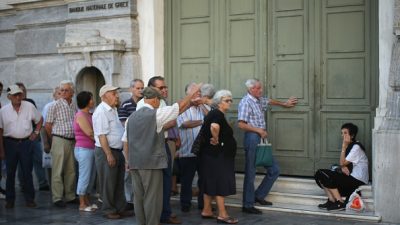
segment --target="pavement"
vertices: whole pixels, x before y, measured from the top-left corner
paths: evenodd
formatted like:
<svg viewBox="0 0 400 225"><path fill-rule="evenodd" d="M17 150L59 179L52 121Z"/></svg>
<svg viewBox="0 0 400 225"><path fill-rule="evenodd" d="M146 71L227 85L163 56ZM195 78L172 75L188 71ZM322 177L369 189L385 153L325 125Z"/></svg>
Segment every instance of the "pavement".
<svg viewBox="0 0 400 225"><path fill-rule="evenodd" d="M69 204L66 208L60 209L53 206L51 202L51 195L49 191L36 191L36 202L38 206L35 208L29 208L25 207L24 200L21 192L17 190L18 195L15 204L15 208L11 209L5 209L5 200L0 198L0 224L15 225L40 225L44 224L69 225L83 224L88 225L99 225L103 224L112 225L137 225L135 217L131 217L115 220L105 219L100 211L93 212L79 212L77 204ZM229 215L239 219L239 224L260 225L351 225L371 225L375 224L384 225L394 225L387 223L377 223L344 219L340 219L332 217L316 216L268 211L264 211L262 215L253 215L242 213L240 208L234 207L227 207ZM183 225L190 225L194 224L203 225L217 224L216 220L210 219L202 219L200 215L200 211L193 207L189 213L180 212L179 201L173 199L171 202L173 212L177 214Z"/></svg>

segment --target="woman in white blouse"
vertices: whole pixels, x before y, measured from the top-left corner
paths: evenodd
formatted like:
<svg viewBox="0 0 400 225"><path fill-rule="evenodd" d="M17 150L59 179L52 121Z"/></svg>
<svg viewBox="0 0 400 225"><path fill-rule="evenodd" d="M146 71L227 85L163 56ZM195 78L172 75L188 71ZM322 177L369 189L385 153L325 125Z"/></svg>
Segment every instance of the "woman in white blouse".
<svg viewBox="0 0 400 225"><path fill-rule="evenodd" d="M315 175L315 179L318 185L324 190L327 195L328 199L325 203L318 205L318 208L330 210L344 210L346 205L345 201L343 201L342 196L346 197L348 201L349 196L360 186L368 183L369 176L368 169L368 159L365 153L365 149L360 142L356 141L356 137L358 130L357 126L351 123L346 123L342 125L341 130L343 140L342 145L342 149L340 155L340 165L336 170L322 169L318 170Z"/></svg>

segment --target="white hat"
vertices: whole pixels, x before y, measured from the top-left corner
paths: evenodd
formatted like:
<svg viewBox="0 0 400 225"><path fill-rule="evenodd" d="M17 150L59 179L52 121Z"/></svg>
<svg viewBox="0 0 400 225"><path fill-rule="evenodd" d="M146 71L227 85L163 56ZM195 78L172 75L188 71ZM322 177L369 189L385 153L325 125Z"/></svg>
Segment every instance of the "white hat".
<svg viewBox="0 0 400 225"><path fill-rule="evenodd" d="M17 85L12 85L8 87L7 92L9 95L15 95L13 94L23 93L23 92L19 86Z"/></svg>
<svg viewBox="0 0 400 225"><path fill-rule="evenodd" d="M104 85L103 85L100 90L99 92L99 96L102 97L105 93L109 91L113 91L119 89L119 87L115 87L111 85L106 85L108 84Z"/></svg>

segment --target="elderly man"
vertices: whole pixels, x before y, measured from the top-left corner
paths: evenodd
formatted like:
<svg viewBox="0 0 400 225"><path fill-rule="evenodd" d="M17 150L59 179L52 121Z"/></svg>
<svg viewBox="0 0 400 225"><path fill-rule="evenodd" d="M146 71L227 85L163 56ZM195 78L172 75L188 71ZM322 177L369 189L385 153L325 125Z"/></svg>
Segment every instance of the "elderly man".
<svg viewBox="0 0 400 225"><path fill-rule="evenodd" d="M98 91L102 101L98 106L95 111L92 118L93 122L93 127L95 138L95 158L100 188L100 196L103 202L102 206L102 210L105 214L106 218L111 219L118 219L125 216L132 216L133 212L125 211L126 201L124 194L124 182L125 158L122 152L123 144L121 140L124 130L123 126L119 120L116 106L119 100L118 88L110 85L105 85Z"/></svg>
<svg viewBox="0 0 400 225"><path fill-rule="evenodd" d="M42 125L42 118L39 111L35 107L34 105L26 101L22 101L23 91L16 85L12 85L7 89L8 97L11 103L0 109L0 159L5 157L7 168L6 193L6 208L13 208L15 200L15 175L18 163L21 165L21 170L24 180L23 179L25 190L24 195L27 207L37 207L34 201L35 193L33 185L32 173L33 163L32 159L33 155L33 141L37 139ZM35 126L35 130L33 130L32 121Z"/></svg>
<svg viewBox="0 0 400 225"><path fill-rule="evenodd" d="M202 100L200 97L200 91L197 91L191 100L193 105L180 115L178 116L177 123L179 130L179 135L181 139L181 147L179 151L179 164L181 187L180 199L181 209L182 212L189 212L191 208L192 192L192 184L196 171L199 172L199 165L197 157L191 151L192 145L200 130L204 117L209 112L202 104ZM203 209L203 195L200 189L198 196L198 208ZM192 93L192 89L196 87L196 83L191 83L186 86L185 89L186 94Z"/></svg>
<svg viewBox="0 0 400 225"><path fill-rule="evenodd" d="M164 125L163 127L165 131L164 133L165 141L165 149L167 153L168 159L168 168L163 169L163 207L160 222L168 224L179 224L182 222L177 218L176 214L173 214L171 209L170 202L171 191L172 183L172 159L175 154L175 148L169 148L176 145L175 141L179 138L175 132L170 132L170 130L175 128L176 124L176 120L172 120ZM160 105L159 108L165 107L167 105L165 100L167 99L168 95L168 88L163 77L159 76L155 76L150 78L148 82L148 87L151 87L159 91L161 95ZM138 102L137 109L138 110L143 107L144 103L144 98Z"/></svg>
<svg viewBox="0 0 400 225"><path fill-rule="evenodd" d="M126 119L136 110L137 103L143 98L142 92L144 88L144 82L140 79L135 79L131 81L130 85L130 89L132 96L127 100L122 103L118 110L118 113L119 119L125 127L125 123ZM133 210L133 193L131 177L129 172L125 170L125 185L124 183L125 197L127 202L127 206L126 209L129 210Z"/></svg>
<svg viewBox="0 0 400 225"><path fill-rule="evenodd" d="M39 134L39 136L33 143L33 166L39 185L39 190L42 191L48 191L49 189L48 181L47 180L45 170L42 166L43 148L43 147ZM34 100L30 98L27 98L27 91L25 85L21 82L14 83L19 86L19 87L23 92L23 100L31 103L37 108L36 104ZM22 173L18 172L17 172L20 183L21 189L24 190ZM19 171L20 169L20 165L18 169Z"/></svg>
<svg viewBox="0 0 400 225"><path fill-rule="evenodd" d="M65 202L70 203L79 203L75 197L76 180L74 152L73 152L75 141L73 127L73 122L74 116L77 111L77 106L71 101L74 94L73 82L65 80L60 83L61 98L56 101L49 109L47 113L45 127L48 138L52 140L51 148L50 152L52 157L51 182L52 201L56 207L64 207L66 206Z"/></svg>
<svg viewBox="0 0 400 225"><path fill-rule="evenodd" d="M130 116L127 125L128 157L129 166L132 175L135 199L135 211L139 225L151 225L158 224L162 209L161 203L163 196L163 169L168 168L168 156L165 148L165 144L163 128L168 122L176 120L177 116L184 111L190 104L191 99L195 93L199 91L200 85L196 85L188 95L181 101L170 106L159 108L162 97L157 89L149 87L145 88L143 92L144 98L144 106Z"/></svg>
<svg viewBox="0 0 400 225"><path fill-rule="evenodd" d="M272 203L265 200L273 184L279 175L279 168L277 162L273 159L273 166L265 167L266 171L266 175L256 191L254 191L254 183L256 171L255 165L256 149L257 146L260 142L260 138L266 138L267 136L265 117L265 113L267 109L268 105L275 105L285 107L294 107L297 103L297 99L293 97L289 98L286 102L280 102L280 101L263 97L263 91L261 82L256 79L248 79L245 84L248 92L242 99L239 104L238 111L238 125L245 133L244 139L245 155L245 172L243 192L243 206L242 211L246 213L255 214L261 214L261 211L254 207L254 203L257 202L263 205L272 205Z"/></svg>

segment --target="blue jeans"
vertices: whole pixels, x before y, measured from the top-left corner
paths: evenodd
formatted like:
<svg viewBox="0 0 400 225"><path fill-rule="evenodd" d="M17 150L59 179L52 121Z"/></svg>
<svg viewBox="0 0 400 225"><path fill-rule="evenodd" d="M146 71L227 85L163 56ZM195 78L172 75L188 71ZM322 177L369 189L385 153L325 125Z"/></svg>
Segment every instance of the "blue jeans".
<svg viewBox="0 0 400 225"><path fill-rule="evenodd" d="M74 156L78 163L78 169L79 173L78 180L77 189L76 193L79 195L83 195L90 194L95 184L95 179L96 171L94 162L95 158L94 153L94 149L90 149L81 147L75 147L74 150Z"/></svg>
<svg viewBox="0 0 400 225"><path fill-rule="evenodd" d="M192 194L192 185L193 181L196 171L197 171L199 175L199 159L196 157L183 157L178 160L180 170L179 174L181 185L180 201L181 207L189 207L191 206ZM201 209L203 208L203 194L199 188L198 201L198 208ZM200 175L199 178L200 179Z"/></svg>
<svg viewBox="0 0 400 225"><path fill-rule="evenodd" d="M43 148L40 138L36 140L32 141L33 161L33 168L37 178L39 186L39 188L48 186L48 182L46 176L45 170L42 165ZM22 169L20 165L18 165L18 171L17 173L21 188L24 188L23 183L23 176L21 172L18 172Z"/></svg>
<svg viewBox="0 0 400 225"><path fill-rule="evenodd" d="M16 197L15 192L15 178L18 162L21 166L21 172L23 177L24 177L23 181L24 189L24 195L26 202L30 202L34 201L35 194L32 175L33 163L32 157L33 157L32 141L28 140L20 141L13 140L8 138L4 138L5 156L6 166L7 170L6 189L6 202L14 202Z"/></svg>
<svg viewBox="0 0 400 225"><path fill-rule="evenodd" d="M266 170L266 174L261 183L255 191L254 184L256 172L255 162L257 145L260 143L260 136L256 133L250 132L246 132L244 137L245 157L245 172L243 188L243 207L254 207L255 198L260 199L264 199L268 194L271 189L273 184L278 177L280 170L278 165L274 158L272 166L268 167L264 167Z"/></svg>
<svg viewBox="0 0 400 225"><path fill-rule="evenodd" d="M168 161L168 168L163 169L163 203L162 212L160 220L161 224L162 223L170 218L172 211L171 212L170 199L172 180L172 164L171 153L167 143L165 143L165 147L167 155Z"/></svg>

